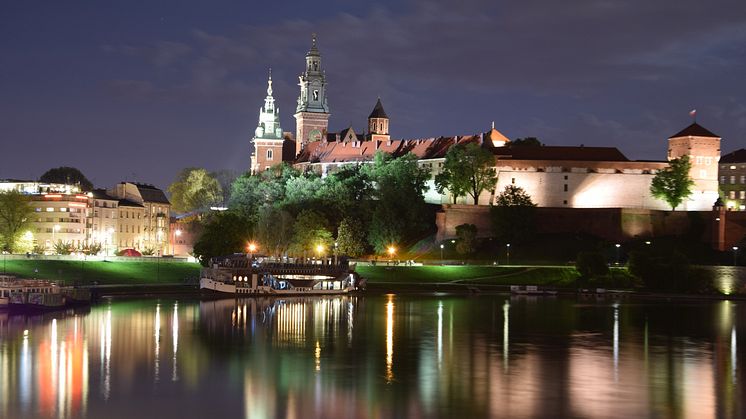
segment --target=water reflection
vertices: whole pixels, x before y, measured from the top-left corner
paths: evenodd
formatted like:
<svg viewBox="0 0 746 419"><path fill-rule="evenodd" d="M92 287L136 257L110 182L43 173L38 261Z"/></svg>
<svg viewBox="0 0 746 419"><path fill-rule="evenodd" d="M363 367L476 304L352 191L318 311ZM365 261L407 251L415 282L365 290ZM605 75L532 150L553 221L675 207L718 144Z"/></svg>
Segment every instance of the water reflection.
<svg viewBox="0 0 746 419"><path fill-rule="evenodd" d="M194 302L158 301L116 302L92 308L88 313L70 312L39 316L13 316L0 312L0 417L100 417L109 416L218 417L334 417L536 416L573 417L733 417L743 413L744 389L737 340L746 306L729 302L616 304L611 302L493 297L415 297L389 295L378 297L251 299Z"/></svg>

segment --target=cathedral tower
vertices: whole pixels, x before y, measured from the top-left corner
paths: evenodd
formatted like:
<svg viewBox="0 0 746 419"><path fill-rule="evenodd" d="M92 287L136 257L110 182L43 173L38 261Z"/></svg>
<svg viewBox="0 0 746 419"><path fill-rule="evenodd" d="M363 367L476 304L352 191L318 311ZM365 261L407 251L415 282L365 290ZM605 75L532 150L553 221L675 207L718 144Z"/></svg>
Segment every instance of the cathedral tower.
<svg viewBox="0 0 746 419"><path fill-rule="evenodd" d="M689 176L695 183L692 189L692 195L682 204L681 209L690 211L695 210L705 211L710 210L719 196L718 187L718 164L720 157L720 146L721 138L695 122L668 139L668 160L679 158L685 155L689 157L691 165Z"/></svg>
<svg viewBox="0 0 746 419"><path fill-rule="evenodd" d="M368 130L371 140L376 141L376 140L387 141L390 139L389 130L389 119L382 105L380 98L379 97L376 104L368 119Z"/></svg>
<svg viewBox="0 0 746 419"><path fill-rule="evenodd" d="M265 99L264 106L260 108L258 128L256 128L254 137L251 139L254 147L254 152L251 157L251 173L257 173L267 170L270 167L283 161L283 146L286 140L283 137L283 133L280 123L279 108L275 108L275 100L273 96L271 70L270 70L268 81L267 95Z"/></svg>
<svg viewBox="0 0 746 419"><path fill-rule="evenodd" d="M305 70L299 77L300 94L298 98L296 112L294 116L296 120L296 155L298 155L308 142L320 140L325 137L328 129L329 109L326 93L326 84L325 74L321 66L321 56L317 48L315 33L312 38L312 45L306 56L306 65Z"/></svg>

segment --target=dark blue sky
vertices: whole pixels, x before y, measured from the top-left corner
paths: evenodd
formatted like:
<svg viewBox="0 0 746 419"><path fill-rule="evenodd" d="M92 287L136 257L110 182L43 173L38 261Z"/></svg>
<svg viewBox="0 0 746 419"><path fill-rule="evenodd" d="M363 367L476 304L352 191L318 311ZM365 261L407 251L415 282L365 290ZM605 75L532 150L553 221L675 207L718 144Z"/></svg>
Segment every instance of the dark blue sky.
<svg viewBox="0 0 746 419"><path fill-rule="evenodd" d="M51 166L68 165L79 167L98 187L133 179L166 187L181 167L198 166L211 170L248 168L249 144L265 94L267 68L271 66L284 131L293 131L297 81L312 32L317 32L329 83L330 129L336 131L352 124L359 131L379 95L391 120L391 135L406 138L475 133L487 130L492 120L508 138L535 136L550 145L614 145L633 159L665 159L666 138L689 123L688 110L697 108L699 123L723 137L723 153L743 147L746 139L746 3L742 0L609 0L537 1L507 2L492 0L407 0L386 2L312 1L157 1L141 2L25 1L4 4L0 17L0 178L36 178Z"/></svg>

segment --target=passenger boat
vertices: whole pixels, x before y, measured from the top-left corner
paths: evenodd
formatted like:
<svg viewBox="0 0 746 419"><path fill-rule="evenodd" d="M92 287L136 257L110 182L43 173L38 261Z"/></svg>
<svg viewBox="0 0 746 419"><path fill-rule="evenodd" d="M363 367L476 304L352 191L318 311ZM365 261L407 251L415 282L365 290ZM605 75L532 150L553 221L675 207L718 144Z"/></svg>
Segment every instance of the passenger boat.
<svg viewBox="0 0 746 419"><path fill-rule="evenodd" d="M284 260L274 260L266 258L255 259L242 254L212 259L209 267L202 269L199 289L223 294L240 295L321 295L344 294L363 289L364 282L354 270L355 266L347 262L339 263L325 263L321 261L314 263L301 263Z"/></svg>
<svg viewBox="0 0 746 419"><path fill-rule="evenodd" d="M89 290L71 287L62 287L53 281L33 279L19 279L13 276L4 275L0 277L0 308L37 310L42 309L58 309L70 306L90 303L91 295Z"/></svg>

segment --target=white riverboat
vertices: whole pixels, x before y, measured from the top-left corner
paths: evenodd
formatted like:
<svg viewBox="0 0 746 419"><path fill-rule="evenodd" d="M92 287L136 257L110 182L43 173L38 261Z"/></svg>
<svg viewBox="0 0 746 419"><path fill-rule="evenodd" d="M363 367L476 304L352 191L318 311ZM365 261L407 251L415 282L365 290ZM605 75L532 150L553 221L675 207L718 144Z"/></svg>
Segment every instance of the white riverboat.
<svg viewBox="0 0 746 419"><path fill-rule="evenodd" d="M285 261L273 261L268 259L256 260L250 259L243 255L235 255L229 257L212 259L209 268L202 269L200 280L200 289L207 291L240 296L249 295L322 295L345 294L362 289L363 282L354 271L354 266L347 263L292 263Z"/></svg>
<svg viewBox="0 0 746 419"><path fill-rule="evenodd" d="M91 297L90 291L86 289L60 286L54 281L35 279L21 279L8 275L0 275L0 308L19 309L23 310L28 309L34 310L41 309L57 309L73 305L90 303Z"/></svg>

